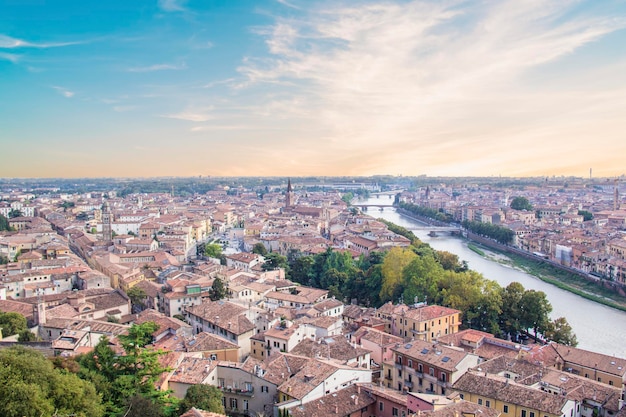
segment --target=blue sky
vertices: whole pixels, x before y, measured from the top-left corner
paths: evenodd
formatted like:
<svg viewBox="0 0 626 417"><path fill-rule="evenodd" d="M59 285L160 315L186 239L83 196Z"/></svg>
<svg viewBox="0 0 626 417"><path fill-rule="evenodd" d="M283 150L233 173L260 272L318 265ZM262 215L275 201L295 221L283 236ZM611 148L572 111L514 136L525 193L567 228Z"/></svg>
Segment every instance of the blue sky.
<svg viewBox="0 0 626 417"><path fill-rule="evenodd" d="M0 0L0 146L7 157L0 166L1 177L31 177L239 175L370 175L374 174L433 175L586 175L591 167L597 176L623 175L626 145L626 3L622 0L586 1L547 0L475 1L140 1L78 1Z"/></svg>

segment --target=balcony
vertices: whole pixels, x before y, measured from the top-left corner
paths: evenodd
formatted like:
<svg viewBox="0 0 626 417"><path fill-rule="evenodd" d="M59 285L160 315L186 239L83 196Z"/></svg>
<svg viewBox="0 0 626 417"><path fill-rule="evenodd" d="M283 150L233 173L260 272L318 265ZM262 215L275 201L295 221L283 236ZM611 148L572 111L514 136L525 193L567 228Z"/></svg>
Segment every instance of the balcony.
<svg viewBox="0 0 626 417"><path fill-rule="evenodd" d="M403 364L402 363L394 362L394 367L398 369L402 369L403 368Z"/></svg>
<svg viewBox="0 0 626 417"><path fill-rule="evenodd" d="M219 386L218 388L224 393L227 393L239 395L251 397L253 397L254 392L254 388L252 386L248 389L244 389L228 387Z"/></svg>
<svg viewBox="0 0 626 417"><path fill-rule="evenodd" d="M410 389L413 388L413 383L412 381L404 380L404 386Z"/></svg>

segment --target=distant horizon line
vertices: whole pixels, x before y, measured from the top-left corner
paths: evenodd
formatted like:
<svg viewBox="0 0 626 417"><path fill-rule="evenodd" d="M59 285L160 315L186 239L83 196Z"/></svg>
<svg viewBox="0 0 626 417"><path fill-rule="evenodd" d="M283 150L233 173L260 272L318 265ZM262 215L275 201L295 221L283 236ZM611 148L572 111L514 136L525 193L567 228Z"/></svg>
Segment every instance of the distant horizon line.
<svg viewBox="0 0 626 417"><path fill-rule="evenodd" d="M38 180L146 180L179 179L210 179L255 178L269 178L273 179L280 178L319 178L323 179L344 178L356 179L357 178L378 178L383 177L390 178L470 178L493 179L576 179L584 180L619 179L625 179L625 174L609 176L603 176L593 177L570 175L545 175L511 176L493 175L489 176L479 175L435 175L421 174L417 175L391 174L377 174L373 175L286 175L216 175L172 176L121 176L117 177L113 176L75 177L0 177L0 181L19 180L33 181Z"/></svg>

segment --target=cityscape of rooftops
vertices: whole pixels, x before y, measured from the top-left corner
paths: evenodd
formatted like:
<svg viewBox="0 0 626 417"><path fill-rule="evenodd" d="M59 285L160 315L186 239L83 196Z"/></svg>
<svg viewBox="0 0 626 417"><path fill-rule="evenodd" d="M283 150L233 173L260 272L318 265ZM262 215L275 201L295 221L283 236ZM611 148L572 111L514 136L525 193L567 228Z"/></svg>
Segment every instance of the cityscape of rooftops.
<svg viewBox="0 0 626 417"><path fill-rule="evenodd" d="M626 2L622 0L311 0L136 0L130 1L0 0L0 417L626 417L626 140Z"/></svg>

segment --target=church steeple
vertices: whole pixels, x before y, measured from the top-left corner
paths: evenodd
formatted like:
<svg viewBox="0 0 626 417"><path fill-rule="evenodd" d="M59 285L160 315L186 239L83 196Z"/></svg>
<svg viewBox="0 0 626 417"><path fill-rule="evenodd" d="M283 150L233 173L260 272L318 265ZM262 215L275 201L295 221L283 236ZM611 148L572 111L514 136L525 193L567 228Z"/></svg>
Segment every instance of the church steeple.
<svg viewBox="0 0 626 417"><path fill-rule="evenodd" d="M294 201L293 202L294 195L293 197L293 192L291 182L289 177L288 182L286 196L285 204L285 208L288 208L292 206Z"/></svg>

